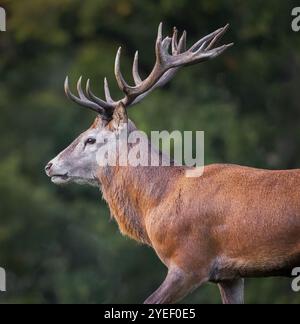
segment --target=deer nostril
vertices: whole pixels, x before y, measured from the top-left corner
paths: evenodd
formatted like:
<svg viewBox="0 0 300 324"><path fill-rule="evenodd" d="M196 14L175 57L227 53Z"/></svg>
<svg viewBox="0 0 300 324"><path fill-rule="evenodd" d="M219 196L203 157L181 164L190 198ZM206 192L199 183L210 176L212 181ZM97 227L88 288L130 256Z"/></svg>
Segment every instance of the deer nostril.
<svg viewBox="0 0 300 324"><path fill-rule="evenodd" d="M48 163L46 167L45 166L45 170L46 172L50 171L51 167L52 169L53 163Z"/></svg>

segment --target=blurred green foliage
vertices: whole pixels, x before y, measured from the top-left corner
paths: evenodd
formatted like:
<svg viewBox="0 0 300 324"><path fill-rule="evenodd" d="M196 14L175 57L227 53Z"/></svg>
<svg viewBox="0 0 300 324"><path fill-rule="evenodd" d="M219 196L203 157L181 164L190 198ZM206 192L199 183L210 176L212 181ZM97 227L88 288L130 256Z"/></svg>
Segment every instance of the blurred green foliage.
<svg viewBox="0 0 300 324"><path fill-rule="evenodd" d="M119 96L113 74L114 57L118 46L122 45L125 51L122 60L123 69L129 78L132 57L136 49L140 50L141 72L146 76L154 62L154 40L158 22L164 21L165 32L171 32L173 26L187 29L189 43L230 21L232 27L225 41L234 41L236 45L215 61L182 70L171 84L155 93L130 112L131 117L141 129L146 131L167 129L202 130L206 132L206 163L218 162L235 163L266 168L294 168L300 166L300 90L300 35L291 31L291 9L297 4L293 1L281 1L203 0L199 1L177 0L35 0L17 1L1 0L1 5L8 10L7 33L0 33L0 227L0 265L8 270L8 292L0 295L0 301L6 303L140 303L161 283L166 271L152 251L120 235L115 223L110 221L108 209L97 190L83 187L60 188L51 184L44 174L44 165L91 123L95 115L75 106L64 97L62 84L67 73L74 82L82 74L90 77L101 94L100 81L108 75L114 96ZM246 303L300 303L300 295L291 291L289 279L257 279L246 281ZM205 285L184 302L205 303L221 302L215 285Z"/></svg>

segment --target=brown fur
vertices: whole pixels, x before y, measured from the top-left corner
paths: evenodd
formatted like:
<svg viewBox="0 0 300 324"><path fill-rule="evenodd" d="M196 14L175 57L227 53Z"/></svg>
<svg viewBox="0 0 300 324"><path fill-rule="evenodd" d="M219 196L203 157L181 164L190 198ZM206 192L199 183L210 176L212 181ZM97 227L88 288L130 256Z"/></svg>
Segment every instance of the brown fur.
<svg viewBox="0 0 300 324"><path fill-rule="evenodd" d="M231 165L210 165L205 168L204 176L197 178L186 178L184 167L143 167L135 168L129 167L115 168L109 172L109 177L104 176L105 172L99 172L99 177L105 198L122 232L140 242L151 245L167 266L174 264L185 271L204 276L213 281L221 281L237 277L264 276L275 274L284 274L297 264L300 265L300 189L300 170L282 171L269 171Z"/></svg>

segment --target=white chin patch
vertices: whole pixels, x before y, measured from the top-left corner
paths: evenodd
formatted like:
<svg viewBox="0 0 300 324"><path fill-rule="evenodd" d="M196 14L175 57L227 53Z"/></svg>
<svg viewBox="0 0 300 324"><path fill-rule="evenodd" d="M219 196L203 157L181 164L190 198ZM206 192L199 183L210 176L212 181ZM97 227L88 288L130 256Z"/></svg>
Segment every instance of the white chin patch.
<svg viewBox="0 0 300 324"><path fill-rule="evenodd" d="M64 176L53 176L51 179L52 182L57 185L61 185L69 183L72 180L68 177Z"/></svg>

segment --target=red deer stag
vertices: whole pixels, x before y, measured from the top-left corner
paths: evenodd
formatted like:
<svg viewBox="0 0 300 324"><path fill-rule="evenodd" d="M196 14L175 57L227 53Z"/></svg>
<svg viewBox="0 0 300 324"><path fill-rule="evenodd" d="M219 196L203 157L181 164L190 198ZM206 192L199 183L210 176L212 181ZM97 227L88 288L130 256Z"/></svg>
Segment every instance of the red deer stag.
<svg viewBox="0 0 300 324"><path fill-rule="evenodd" d="M96 155L97 151L103 144L101 140L108 133L120 133L125 125L129 133L136 130L134 123L128 119L126 108L138 103L153 90L166 84L175 74L179 68L213 59L229 48L232 44L215 47L216 43L225 32L228 26L223 27L204 37L187 50L185 31L179 41L176 28L172 38L162 36L162 24L160 24L156 44L156 63L150 75L143 81L138 74L138 53L135 57L133 67L134 86L127 85L121 73L120 68L121 47L117 54L115 64L115 74L119 88L125 93L124 98L115 102L111 97L106 78L105 87L106 102L95 96L91 90L89 80L84 93L81 77L77 85L79 97L71 93L67 77L65 84L66 95L72 100L84 107L90 108L98 114L92 126L46 166L46 172L55 184L63 184L71 182L92 184L100 188L113 216L117 222L121 232L140 242L151 246L168 269L168 273L164 282L144 303L148 304L175 303L204 283L210 281L218 284L223 303L244 303L244 277L289 276L293 267L300 264L300 170L288 171L270 171L232 165L210 165L205 167L204 174L198 178L186 177L186 170L193 168L174 166L136 166L98 166ZM127 149L128 144L120 143L121 151ZM162 159L162 152L155 153Z"/></svg>

